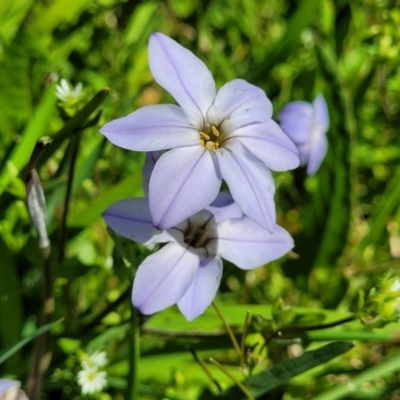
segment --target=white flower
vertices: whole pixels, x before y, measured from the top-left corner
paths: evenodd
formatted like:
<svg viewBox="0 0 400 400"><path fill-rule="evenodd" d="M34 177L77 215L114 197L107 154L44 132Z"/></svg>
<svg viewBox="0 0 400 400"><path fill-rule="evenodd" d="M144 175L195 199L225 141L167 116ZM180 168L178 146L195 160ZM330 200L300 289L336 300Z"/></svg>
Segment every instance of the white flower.
<svg viewBox="0 0 400 400"><path fill-rule="evenodd" d="M107 373L104 371L100 371L96 368L83 368L78 374L78 383L81 387L81 391L83 395L92 394L96 392L100 392L108 384L106 379Z"/></svg>
<svg viewBox="0 0 400 400"><path fill-rule="evenodd" d="M86 359L81 362L82 367L83 369L92 368L96 368L104 366L107 362L108 360L107 359L106 352L96 352L90 355L87 355Z"/></svg>
<svg viewBox="0 0 400 400"><path fill-rule="evenodd" d="M62 78L59 85L56 85L56 95L59 100L63 102L76 99L82 95L82 90L83 88L82 83L79 82L75 87L71 87L68 83L64 78Z"/></svg>

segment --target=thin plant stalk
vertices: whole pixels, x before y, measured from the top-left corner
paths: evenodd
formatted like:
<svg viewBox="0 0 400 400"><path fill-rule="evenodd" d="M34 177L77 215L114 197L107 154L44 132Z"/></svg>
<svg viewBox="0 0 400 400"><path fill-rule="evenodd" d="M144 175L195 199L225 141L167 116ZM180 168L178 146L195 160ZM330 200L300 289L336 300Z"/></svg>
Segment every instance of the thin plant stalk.
<svg viewBox="0 0 400 400"><path fill-rule="evenodd" d="M255 400L255 399L245 386L235 377L231 373L228 369L211 357L209 360L215 365L231 379L233 380L233 381L239 388L244 394L247 398L249 400Z"/></svg>
<svg viewBox="0 0 400 400"><path fill-rule="evenodd" d="M240 364L243 372L246 366L245 351L245 341L247 333L248 324L250 316L250 311L248 311L246 312L245 321L243 327L241 341L241 350L240 355L241 353L241 359Z"/></svg>
<svg viewBox="0 0 400 400"><path fill-rule="evenodd" d="M240 359L241 357L241 350L234 334L231 328L222 314L215 302L213 300L212 304L218 316L221 320L226 330L229 335L232 342L239 357Z"/></svg>
<svg viewBox="0 0 400 400"><path fill-rule="evenodd" d="M129 338L129 366L128 387L127 400L139 400L139 371L140 349L140 331L138 313L136 309L132 305L131 310L131 324Z"/></svg>
<svg viewBox="0 0 400 400"><path fill-rule="evenodd" d="M219 391L222 391L222 389L219 383L213 376L207 365L204 361L197 353L194 349L190 347L189 350L192 354L195 359L199 364L200 366L212 382L215 384Z"/></svg>
<svg viewBox="0 0 400 400"><path fill-rule="evenodd" d="M66 193L64 203L64 208L62 216L61 227L61 232L59 249L58 258L59 263L63 262L65 255L65 243L67 239L67 230L66 225L67 217L69 209L69 205L72 193L72 188L75 171L75 167L80 139L80 135L74 135L71 139L71 157L70 161L68 177Z"/></svg>

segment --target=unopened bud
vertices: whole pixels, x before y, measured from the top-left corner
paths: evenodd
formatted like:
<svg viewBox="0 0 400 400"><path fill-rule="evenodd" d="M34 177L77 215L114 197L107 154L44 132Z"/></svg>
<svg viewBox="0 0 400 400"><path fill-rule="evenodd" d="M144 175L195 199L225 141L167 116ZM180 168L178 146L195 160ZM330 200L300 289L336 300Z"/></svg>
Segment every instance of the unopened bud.
<svg viewBox="0 0 400 400"><path fill-rule="evenodd" d="M42 186L38 175L36 169L31 169L31 176L27 188L27 200L29 212L33 223L38 233L39 239L39 247L42 249L47 249L50 245L46 226L47 216L47 212L45 198Z"/></svg>

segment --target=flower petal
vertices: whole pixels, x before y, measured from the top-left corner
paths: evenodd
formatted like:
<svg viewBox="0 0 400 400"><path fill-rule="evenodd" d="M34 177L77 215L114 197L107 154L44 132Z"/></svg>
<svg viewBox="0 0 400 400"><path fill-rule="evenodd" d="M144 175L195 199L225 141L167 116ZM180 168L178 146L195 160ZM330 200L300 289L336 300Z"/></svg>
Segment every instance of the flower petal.
<svg viewBox="0 0 400 400"><path fill-rule="evenodd" d="M150 182L149 204L154 225L160 229L167 229L174 226L209 205L217 196L221 183L221 179L215 154L200 145L196 146L170 150L163 154L156 164Z"/></svg>
<svg viewBox="0 0 400 400"><path fill-rule="evenodd" d="M190 286L184 295L178 302L178 306L180 310L184 315L190 321L202 314L211 303L215 297L220 284L223 266L220 256L215 258L211 258L203 259Z"/></svg>
<svg viewBox="0 0 400 400"><path fill-rule="evenodd" d="M180 107L173 105L149 105L141 108L129 115L112 121L106 124L100 131L109 140L114 144L125 149L137 151L153 151L173 148L190 145L198 144L199 140L199 134L198 129L191 125L186 114Z"/></svg>
<svg viewBox="0 0 400 400"><path fill-rule="evenodd" d="M284 107L279 115L280 126L285 133L290 137L295 144L300 144L309 141L312 124L313 123L314 111L313 107L310 103L303 101L295 101L288 104Z"/></svg>
<svg viewBox="0 0 400 400"><path fill-rule="evenodd" d="M196 274L200 261L200 257L180 244L176 243L169 243L160 250L146 258L139 267L134 280L132 296L133 305L141 311L144 315L149 315L162 310L178 302L185 293L191 284Z"/></svg>
<svg viewBox="0 0 400 400"><path fill-rule="evenodd" d="M210 205L211 206L206 207L206 210L212 212L215 223L222 221L229 218L239 218L244 215L239 207L234 201L231 195L227 193L220 192L217 197Z"/></svg>
<svg viewBox="0 0 400 400"><path fill-rule="evenodd" d="M274 182L269 169L253 154L238 141L231 141L229 148L222 148L216 151L220 163L221 175L228 185L233 198L242 211L253 220L262 227L272 232L275 225L275 210L274 195L275 189Z"/></svg>
<svg viewBox="0 0 400 400"><path fill-rule="evenodd" d="M236 79L226 84L219 89L214 102L207 113L207 120L212 124L218 127L227 134L246 125L266 122L272 115L272 105L263 90L241 79Z"/></svg>
<svg viewBox="0 0 400 400"><path fill-rule="evenodd" d="M316 140L312 143L310 145L309 153L308 157L307 174L309 175L313 175L316 173L325 157L328 147L328 143L325 135Z"/></svg>
<svg viewBox="0 0 400 400"><path fill-rule="evenodd" d="M247 217L225 220L217 225L218 237L218 253L225 259L231 262L242 269L251 269L281 257L294 247L294 241L288 232L278 225L275 225L274 233L272 234L259 226Z"/></svg>
<svg viewBox="0 0 400 400"><path fill-rule="evenodd" d="M146 153L145 162L142 172L142 186L146 197L148 198L149 184L150 178L156 162L157 162L160 157L161 157L162 153L158 151L153 151L155 152L150 152Z"/></svg>
<svg viewBox="0 0 400 400"><path fill-rule="evenodd" d="M0 395L2 395L6 393L9 390L13 388L14 388L17 390L19 389L21 385L19 381L17 381L10 379L0 379Z"/></svg>
<svg viewBox="0 0 400 400"><path fill-rule="evenodd" d="M206 112L214 100L216 92L214 80L210 72L204 63L191 52L170 38L160 33L151 34L149 46L149 63L151 71L157 83L170 93L184 110L194 112L201 118L203 123Z"/></svg>
<svg viewBox="0 0 400 400"><path fill-rule="evenodd" d="M129 198L115 203L108 208L102 215L109 227L120 235L139 243L145 243L154 235L154 228L151 217L147 199L145 198Z"/></svg>
<svg viewBox="0 0 400 400"><path fill-rule="evenodd" d="M269 168L276 171L284 171L297 168L299 164L298 150L294 144L286 134L282 130L276 122L270 120L262 124L251 125L237 130L232 133L231 137L239 140ZM227 148L232 140L229 140L226 145Z"/></svg>
<svg viewBox="0 0 400 400"><path fill-rule="evenodd" d="M323 96L322 95L318 95L313 102L315 115L315 122L318 126L321 133L322 134L326 134L329 128L330 121L329 116L329 114L326 102Z"/></svg>

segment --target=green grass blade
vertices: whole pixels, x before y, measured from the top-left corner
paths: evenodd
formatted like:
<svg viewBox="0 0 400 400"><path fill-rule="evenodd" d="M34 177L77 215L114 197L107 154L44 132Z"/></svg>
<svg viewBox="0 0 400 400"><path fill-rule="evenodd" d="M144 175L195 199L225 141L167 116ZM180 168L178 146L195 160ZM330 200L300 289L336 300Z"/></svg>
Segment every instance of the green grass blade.
<svg viewBox="0 0 400 400"><path fill-rule="evenodd" d="M60 320L49 323L39 328L31 335L21 340L9 348L4 350L0 353L0 364L1 364L10 357L31 341L42 334L50 330L55 326L60 323L64 319L60 319Z"/></svg>
<svg viewBox="0 0 400 400"><path fill-rule="evenodd" d="M294 359L287 360L276 365L268 371L264 371L245 380L244 383L247 388L255 398L262 396L270 391L286 382L293 377L329 361L334 358L350 350L353 346L352 342L337 341L328 344L316 350L306 352L301 356ZM218 399L244 399L243 394L238 387L234 387L215 397Z"/></svg>
<svg viewBox="0 0 400 400"><path fill-rule="evenodd" d="M400 371L400 354L398 354L363 372L359 374L354 378L349 380L344 384L340 386L335 386L331 389L324 392L317 396L313 397L313 400L338 400L350 396L354 393L360 394L359 391L362 384L369 382L374 381L380 378L383 378Z"/></svg>
<svg viewBox="0 0 400 400"><path fill-rule="evenodd" d="M0 174L0 196L10 183L14 176L16 176L28 162L38 139L47 133L48 126L48 122L55 111L56 101L54 87L50 87L45 93L35 112L34 116L22 134L22 139L15 147Z"/></svg>

